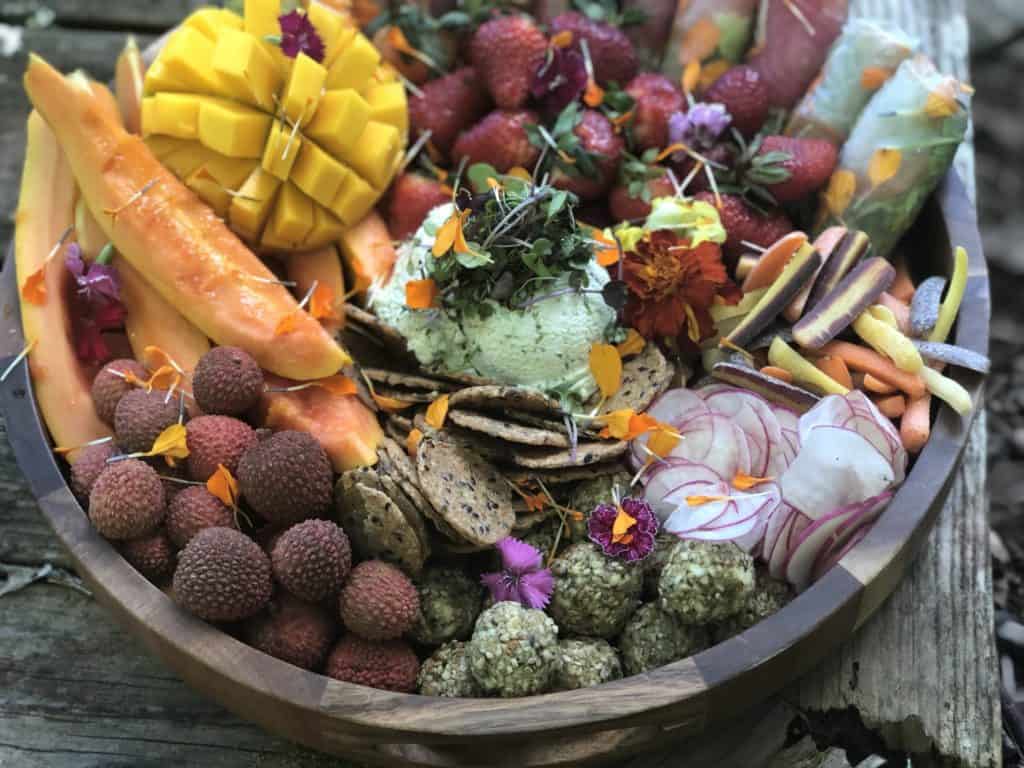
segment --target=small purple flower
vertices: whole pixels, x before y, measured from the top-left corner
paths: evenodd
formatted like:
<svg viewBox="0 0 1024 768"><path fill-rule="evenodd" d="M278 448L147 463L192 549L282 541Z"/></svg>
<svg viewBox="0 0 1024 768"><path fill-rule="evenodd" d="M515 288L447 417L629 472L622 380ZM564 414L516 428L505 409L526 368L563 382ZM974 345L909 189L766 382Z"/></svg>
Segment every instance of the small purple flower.
<svg viewBox="0 0 1024 768"><path fill-rule="evenodd" d="M488 587L495 602L511 601L533 609L543 609L549 602L554 583L550 570L542 567L542 555L536 548L518 539L507 537L495 544L502 558L502 572L482 574L481 582Z"/></svg>
<svg viewBox="0 0 1024 768"><path fill-rule="evenodd" d="M668 127L670 144L682 143L696 151L705 151L711 148L732 123L732 117L721 103L695 103L687 112L676 112L669 119ZM680 153L676 153L674 159L680 161L686 158Z"/></svg>
<svg viewBox="0 0 1024 768"><path fill-rule="evenodd" d="M80 247L74 242L67 247L65 266L74 277L78 296L90 307L102 307L109 304L116 304L120 302L120 280L116 267L108 264L96 263L88 264L83 260Z"/></svg>
<svg viewBox="0 0 1024 768"><path fill-rule="evenodd" d="M599 546L606 555L623 559L629 562L639 561L647 557L654 548L659 525L658 520L649 503L642 499L629 497L622 500L620 504L602 504L593 511L588 521L588 532L590 540Z"/></svg>
<svg viewBox="0 0 1024 768"><path fill-rule="evenodd" d="M281 30L281 39L280 46L283 53L290 58L296 58L300 53L304 53L318 63L322 63L325 55L324 44L314 25L303 12L295 10L278 18Z"/></svg>
<svg viewBox="0 0 1024 768"><path fill-rule="evenodd" d="M531 86L531 95L540 103L546 115L556 115L571 103L581 98L586 88L588 77L583 56L576 50L569 48L551 48L548 57L538 70Z"/></svg>

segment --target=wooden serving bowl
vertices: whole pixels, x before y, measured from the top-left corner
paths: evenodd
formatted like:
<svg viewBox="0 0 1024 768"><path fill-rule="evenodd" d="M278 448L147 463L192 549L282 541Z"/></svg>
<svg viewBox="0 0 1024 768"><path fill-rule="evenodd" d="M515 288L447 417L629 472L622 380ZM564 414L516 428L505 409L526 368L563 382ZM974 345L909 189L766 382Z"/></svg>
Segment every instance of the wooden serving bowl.
<svg viewBox="0 0 1024 768"><path fill-rule="evenodd" d="M718 646L656 670L594 688L521 699L443 699L391 693L337 681L302 670L264 654L178 608L169 596L143 578L95 531L68 486L36 408L26 366L20 364L0 389L0 404L6 416L9 440L42 510L97 599L125 626L192 686L234 712L278 734L317 749L380 765L447 766L576 766L607 761L697 736L755 707L808 670L866 621L897 585L940 510L968 435L970 420L939 406L931 437L902 487L866 538L821 579L775 615ZM973 208L957 175L951 172L905 241L920 274L950 273L953 244L965 246L970 254L969 275L955 343L981 353L988 353L989 285ZM0 285L3 310L2 353L11 357L23 347L11 257ZM982 376L955 369L951 373L980 401Z"/></svg>

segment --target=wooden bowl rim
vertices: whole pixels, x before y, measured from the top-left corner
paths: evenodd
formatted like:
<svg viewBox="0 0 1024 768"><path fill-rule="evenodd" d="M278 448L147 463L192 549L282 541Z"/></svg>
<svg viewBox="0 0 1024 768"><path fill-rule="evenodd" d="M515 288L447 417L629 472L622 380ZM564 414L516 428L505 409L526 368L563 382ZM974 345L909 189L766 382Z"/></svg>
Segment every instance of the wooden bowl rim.
<svg viewBox="0 0 1024 768"><path fill-rule="evenodd" d="M26 366L21 365L0 385L0 404L6 416L12 447L44 514L97 597L121 616L129 628L163 657L171 650L199 664L203 675L222 675L256 695L279 701L313 718L328 717L345 723L356 732L411 738L462 740L615 725L636 725L679 718L679 711L698 711L707 697L722 693L839 615L855 611L854 627L859 626L895 587L903 570L901 563L930 529L936 500L944 496L978 408L983 377L961 371L952 374L971 392L976 408L963 420L945 405L941 407L929 441L907 479L868 536L823 577L776 614L735 637L698 654L646 673L592 688L517 699L448 699L387 692L335 680L294 667L264 654L178 608L169 596L143 578L95 531L64 480L38 413ZM935 196L949 242L966 246L970 256L968 289L957 328L956 343L980 353L988 352L989 296L987 273L972 206L959 176L951 170ZM9 311L4 346L23 345L10 253L1 286ZM864 588L889 575L891 579L864 604ZM762 691L764 699L775 692L775 684Z"/></svg>

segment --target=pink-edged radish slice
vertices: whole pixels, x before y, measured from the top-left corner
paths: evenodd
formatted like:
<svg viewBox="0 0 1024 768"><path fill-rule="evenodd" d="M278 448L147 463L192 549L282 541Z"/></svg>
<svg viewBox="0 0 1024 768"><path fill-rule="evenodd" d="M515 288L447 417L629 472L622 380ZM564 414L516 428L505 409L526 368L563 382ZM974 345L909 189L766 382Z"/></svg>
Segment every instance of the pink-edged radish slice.
<svg viewBox="0 0 1024 768"><path fill-rule="evenodd" d="M799 454L779 480L785 501L813 519L818 519L837 507L861 502L892 488L895 482L895 475L892 466L866 438L849 428L821 426L812 430L803 438Z"/></svg>
<svg viewBox="0 0 1024 768"><path fill-rule="evenodd" d="M783 502L770 521L765 536L763 552L763 558L768 565L769 573L774 579L785 579L785 565L791 544L812 521L804 514Z"/></svg>
<svg viewBox="0 0 1024 768"><path fill-rule="evenodd" d="M726 417L712 412L708 416L698 417L679 429L682 437L669 456L705 464L723 477L730 480L739 473L750 474L750 456L745 434L736 424Z"/></svg>
<svg viewBox="0 0 1024 768"><path fill-rule="evenodd" d="M644 497L663 521L680 504L671 500L665 501L666 497L677 492L685 496L705 496L728 495L728 486L722 477L706 466L676 458L669 458L653 466L644 489Z"/></svg>
<svg viewBox="0 0 1024 768"><path fill-rule="evenodd" d="M750 451L750 474L760 477L772 476L768 469L775 463L777 467L782 462L772 462L772 452L781 451L783 438L778 420L769 404L756 394L736 388L716 387L708 393L709 387L701 390L705 401L711 409L733 420L745 434Z"/></svg>
<svg viewBox="0 0 1024 768"><path fill-rule="evenodd" d="M863 392L855 390L844 396L835 395L825 397L813 408L802 416L799 421L800 438L802 444L810 430L820 426L844 427L855 431L871 443L893 468L895 484L901 483L905 476L907 457L898 433L891 421L880 413L877 408Z"/></svg>
<svg viewBox="0 0 1024 768"><path fill-rule="evenodd" d="M891 498L892 492L886 492L860 502L837 507L813 523L801 532L791 547L785 563L785 578L798 592L810 585L815 564L824 548L830 545L833 536L846 525L855 522L868 522L874 520Z"/></svg>
<svg viewBox="0 0 1024 768"><path fill-rule="evenodd" d="M744 548L749 550L759 544L767 519L781 501L778 489L769 483L762 492L754 494L736 493L725 501L710 500L702 504L691 505L684 502L666 521L662 529L683 538L717 542L743 540ZM674 493L666 497L666 501L678 497Z"/></svg>
<svg viewBox="0 0 1024 768"><path fill-rule="evenodd" d="M653 418L676 429L681 430L687 425L692 425L695 418L709 416L710 410L701 397L693 390L678 388L666 391L647 409L647 414ZM650 454L645 450L650 434L642 434L631 443L630 461L634 469L638 469L649 461Z"/></svg>

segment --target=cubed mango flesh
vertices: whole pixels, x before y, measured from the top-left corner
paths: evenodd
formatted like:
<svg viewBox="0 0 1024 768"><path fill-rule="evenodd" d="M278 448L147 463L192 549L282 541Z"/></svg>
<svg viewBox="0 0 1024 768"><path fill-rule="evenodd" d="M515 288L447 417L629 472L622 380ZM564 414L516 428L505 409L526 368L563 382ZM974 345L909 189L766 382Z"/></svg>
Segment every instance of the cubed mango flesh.
<svg viewBox="0 0 1024 768"><path fill-rule="evenodd" d="M226 29L242 30L244 26L243 18L228 9L210 7L199 9L186 18L182 25L194 28L212 41L217 39L219 33Z"/></svg>
<svg viewBox="0 0 1024 768"><path fill-rule="evenodd" d="M290 176L291 181L302 191L320 204L327 206L332 204L342 184L351 171L329 154L308 139L302 146Z"/></svg>
<svg viewBox="0 0 1024 768"><path fill-rule="evenodd" d="M198 126L199 110L202 98L194 94L184 93L160 93L143 99L142 110L143 133L148 136L154 134L189 140L198 139Z"/></svg>
<svg viewBox="0 0 1024 768"><path fill-rule="evenodd" d="M262 166L264 170L282 181L287 181L290 175L303 144L301 134L292 131L285 123L275 122L271 128L262 159Z"/></svg>
<svg viewBox="0 0 1024 768"><path fill-rule="evenodd" d="M349 173L329 209L347 225L354 225L363 218L368 211L372 208L379 196L378 192L356 173Z"/></svg>
<svg viewBox="0 0 1024 768"><path fill-rule="evenodd" d="M216 99L207 99L202 102L199 109L198 126L199 139L203 145L215 150L231 158L261 158L273 120L270 115L257 110L231 101Z"/></svg>
<svg viewBox="0 0 1024 768"><path fill-rule="evenodd" d="M287 183L282 186L278 199L263 235L262 244L269 248L294 249L302 245L313 228L314 222L314 202L291 183Z"/></svg>
<svg viewBox="0 0 1024 768"><path fill-rule="evenodd" d="M252 244L258 243L274 206L281 182L258 166L252 172L232 199L229 209L229 220L233 229Z"/></svg>
<svg viewBox="0 0 1024 768"><path fill-rule="evenodd" d="M256 161L249 159L238 159L215 155L190 174L186 180L186 185L207 202L220 217L226 216L232 200L237 190L249 176L256 166Z"/></svg>
<svg viewBox="0 0 1024 768"><path fill-rule="evenodd" d="M214 43L194 27L183 26L173 33L169 39L160 59L168 76L186 86L192 92L211 95L223 95L226 91L225 85L211 66L214 52Z"/></svg>
<svg viewBox="0 0 1024 768"><path fill-rule="evenodd" d="M322 63L329 69L335 60L341 49L346 46L356 31L355 27L350 20L334 9L316 0L310 0L306 10L309 20L317 31L324 43L325 53Z"/></svg>
<svg viewBox="0 0 1024 768"><path fill-rule="evenodd" d="M192 175L198 168L217 157L215 152L203 146L198 141L187 141L177 140L182 142L182 147L160 158L162 164L168 168L179 178L185 179ZM156 137L151 137L145 141L148 145Z"/></svg>
<svg viewBox="0 0 1024 768"><path fill-rule="evenodd" d="M279 67L267 50L252 36L240 30L224 29L218 37L211 65L230 92L231 97L270 112L275 111L274 97L281 85L283 77Z"/></svg>
<svg viewBox="0 0 1024 768"><path fill-rule="evenodd" d="M408 136L409 122L407 103L404 85L400 82L389 83L379 83L368 89L366 96L366 101L370 108L370 119L394 126L402 136Z"/></svg>
<svg viewBox="0 0 1024 768"><path fill-rule="evenodd" d="M338 241L345 230L345 224L321 205L314 205L314 224L303 244L303 248L318 248Z"/></svg>
<svg viewBox="0 0 1024 768"><path fill-rule="evenodd" d="M174 92L187 91L189 87L172 77L162 60L158 59L147 69L144 79L144 95L148 96L161 92Z"/></svg>
<svg viewBox="0 0 1024 768"><path fill-rule="evenodd" d="M370 120L367 124L359 139L353 144L338 153L342 160L379 191L383 191L389 183L400 159L401 135L395 126Z"/></svg>
<svg viewBox="0 0 1024 768"><path fill-rule="evenodd" d="M295 59L281 102L284 112L292 123L297 123L301 126L306 124L312 119L318 108L322 91L327 77L327 70L313 59L304 53L300 53Z"/></svg>
<svg viewBox="0 0 1024 768"><path fill-rule="evenodd" d="M346 88L362 89L369 81L374 74L381 59L380 54L376 48L364 35L356 33L349 45L341 51L331 66L326 83L326 87L331 90Z"/></svg>
<svg viewBox="0 0 1024 768"><path fill-rule="evenodd" d="M319 109L307 127L305 132L329 151L336 154L354 145L363 132L370 117L371 111L370 105L353 89L327 91L322 97Z"/></svg>
<svg viewBox="0 0 1024 768"><path fill-rule="evenodd" d="M161 159L183 149L190 149L194 147L196 143L171 137L154 135L146 139L146 144L157 158Z"/></svg>

